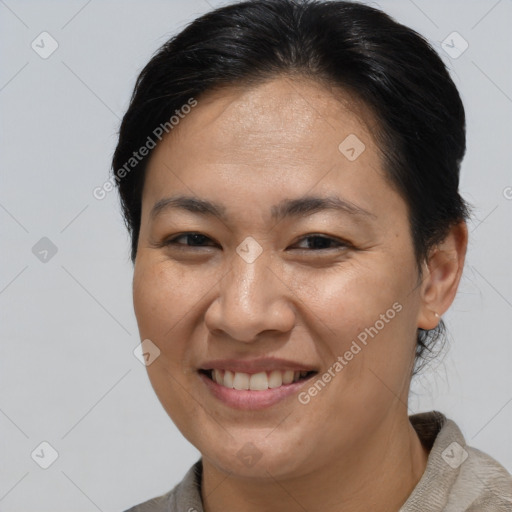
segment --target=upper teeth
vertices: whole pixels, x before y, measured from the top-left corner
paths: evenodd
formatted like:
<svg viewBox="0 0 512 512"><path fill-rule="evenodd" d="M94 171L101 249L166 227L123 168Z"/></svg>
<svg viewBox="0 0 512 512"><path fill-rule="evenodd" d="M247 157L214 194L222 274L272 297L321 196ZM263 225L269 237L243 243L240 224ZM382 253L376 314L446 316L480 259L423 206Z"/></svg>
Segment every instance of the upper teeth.
<svg viewBox="0 0 512 512"><path fill-rule="evenodd" d="M305 377L308 373L307 371L294 371L290 370L282 371L276 370L269 372L262 372L254 374L250 374L239 372L234 372L227 370L221 370L213 369L211 375L212 379L220 385L229 388L233 388L239 390L266 390L270 388L276 388L284 384L289 384L298 381L300 377Z"/></svg>

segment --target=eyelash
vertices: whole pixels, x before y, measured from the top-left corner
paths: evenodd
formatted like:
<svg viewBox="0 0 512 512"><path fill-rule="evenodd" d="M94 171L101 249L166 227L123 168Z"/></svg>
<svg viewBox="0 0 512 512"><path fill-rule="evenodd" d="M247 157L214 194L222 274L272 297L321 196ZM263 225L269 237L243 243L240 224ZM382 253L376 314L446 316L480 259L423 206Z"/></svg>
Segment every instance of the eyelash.
<svg viewBox="0 0 512 512"><path fill-rule="evenodd" d="M315 249L306 249L302 248L302 250L308 250L319 251L340 248L344 249L354 247L349 243L342 240L327 236L318 234L310 234L301 238L299 242L309 239L319 239L330 242L337 245L334 247ZM162 245L165 246L174 246L190 248L198 248L205 247L202 245L194 245L180 244L176 241L183 237L198 236L203 238L207 240L211 240L207 236L200 233L192 232L183 233L165 241Z"/></svg>

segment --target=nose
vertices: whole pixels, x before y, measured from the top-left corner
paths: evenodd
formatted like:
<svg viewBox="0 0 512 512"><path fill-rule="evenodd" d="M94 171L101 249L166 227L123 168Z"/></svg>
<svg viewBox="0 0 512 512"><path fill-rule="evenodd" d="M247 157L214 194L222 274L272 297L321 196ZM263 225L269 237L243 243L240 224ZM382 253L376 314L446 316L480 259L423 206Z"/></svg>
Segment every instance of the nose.
<svg viewBox="0 0 512 512"><path fill-rule="evenodd" d="M280 279L270 266L270 260L264 252L254 262L247 262L237 254L233 254L231 270L222 279L219 284L219 293L215 300L211 303L205 315L205 323L210 332L218 335L222 333L234 340L249 343L257 340L260 334L266 331L272 331L276 334L290 331L295 323L295 314L290 297L290 290Z"/></svg>

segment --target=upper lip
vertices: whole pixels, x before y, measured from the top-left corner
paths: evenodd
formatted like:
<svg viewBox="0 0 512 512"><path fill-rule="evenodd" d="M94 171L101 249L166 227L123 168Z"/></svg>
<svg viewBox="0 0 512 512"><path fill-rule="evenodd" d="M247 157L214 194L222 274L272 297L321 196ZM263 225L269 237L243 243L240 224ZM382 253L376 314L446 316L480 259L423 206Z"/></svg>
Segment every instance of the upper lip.
<svg viewBox="0 0 512 512"><path fill-rule="evenodd" d="M210 370L214 369L221 370L228 370L234 372L238 372L252 374L265 371L281 370L304 371L317 371L309 365L289 360L277 358L258 358L250 360L230 359L217 359L203 362L199 367L200 370Z"/></svg>

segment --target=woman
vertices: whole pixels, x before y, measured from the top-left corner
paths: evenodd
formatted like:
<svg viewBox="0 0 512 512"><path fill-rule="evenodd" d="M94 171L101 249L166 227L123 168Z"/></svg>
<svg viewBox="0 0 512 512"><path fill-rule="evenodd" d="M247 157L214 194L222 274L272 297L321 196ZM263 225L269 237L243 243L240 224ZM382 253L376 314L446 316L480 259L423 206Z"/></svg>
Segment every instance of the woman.
<svg viewBox="0 0 512 512"><path fill-rule="evenodd" d="M512 511L512 478L496 460L467 445L457 425L437 411L409 416L407 405L410 382L444 328L440 319L453 301L463 269L467 242L467 205L458 193L459 169L465 150L465 116L460 97L441 60L424 39L376 9L350 2L264 0L239 3L207 13L165 44L142 71L122 125L112 165L132 243L134 305L150 381L166 412L202 456L177 486L165 495L129 509L133 511L386 511Z"/></svg>

